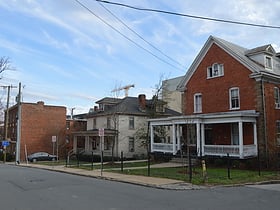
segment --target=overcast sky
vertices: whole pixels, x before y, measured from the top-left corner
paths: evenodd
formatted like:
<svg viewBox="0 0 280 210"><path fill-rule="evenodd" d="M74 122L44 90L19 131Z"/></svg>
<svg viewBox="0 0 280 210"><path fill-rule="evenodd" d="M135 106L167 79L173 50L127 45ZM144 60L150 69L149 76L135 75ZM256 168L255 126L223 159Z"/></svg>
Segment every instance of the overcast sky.
<svg viewBox="0 0 280 210"><path fill-rule="evenodd" d="M247 48L252 48L266 44L272 44L276 51L280 52L280 29L273 29L236 25L157 13L140 11L114 5L100 3L94 0L78 0L89 9L83 7L74 0L0 0L0 56L8 56L16 70L4 72L0 81L0 85L17 85L21 81L23 88L22 93L24 102L32 102L43 101L47 104L65 106L69 109L75 107L74 113L88 112L89 108L94 106L94 102L104 97L115 97L111 91L117 87L133 84L136 86L128 91L130 96L137 96L144 93L148 98L152 96L155 86L163 79L168 79L184 75L201 48L210 35L224 39ZM112 0L112 2L118 2L142 8L149 8L207 17L258 24L280 26L280 1L270 0L236 0L232 1L220 0L153 0ZM6 101L7 90L0 89L1 100ZM12 89L11 104L13 104L17 89ZM124 97L124 91L120 91L117 96ZM135 35L130 29L136 32L139 36Z"/></svg>

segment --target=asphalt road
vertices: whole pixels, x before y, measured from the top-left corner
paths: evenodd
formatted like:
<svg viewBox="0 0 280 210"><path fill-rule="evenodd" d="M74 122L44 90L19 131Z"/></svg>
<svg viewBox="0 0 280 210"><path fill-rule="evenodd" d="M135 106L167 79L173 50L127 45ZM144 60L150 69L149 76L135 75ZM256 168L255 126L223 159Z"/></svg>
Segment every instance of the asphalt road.
<svg viewBox="0 0 280 210"><path fill-rule="evenodd" d="M77 210L136 210L141 209L162 210L166 209L170 210L189 209L194 210L199 209L203 210L208 209L218 210L223 209L232 210L251 209L280 210L280 185L242 186L244 187L221 187L209 188L198 190L186 190L180 191L159 189L99 179L85 177L61 173L39 169L14 166L0 164L0 209L7 210L54 210L58 209Z"/></svg>

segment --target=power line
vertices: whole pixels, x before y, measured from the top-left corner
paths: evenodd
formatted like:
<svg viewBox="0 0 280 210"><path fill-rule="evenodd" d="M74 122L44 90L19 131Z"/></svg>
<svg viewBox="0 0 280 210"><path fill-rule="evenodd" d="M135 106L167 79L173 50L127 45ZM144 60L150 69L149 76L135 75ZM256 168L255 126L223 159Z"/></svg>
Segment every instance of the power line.
<svg viewBox="0 0 280 210"><path fill-rule="evenodd" d="M145 48L136 42L134 41L123 33L110 24L106 21L96 14L89 8L78 0L75 0L78 4L101 21L116 32L135 45L148 53L154 57L168 65L173 67L174 68L178 70L186 72L184 71L186 70L180 69L174 65L158 56L149 50Z"/></svg>
<svg viewBox="0 0 280 210"><path fill-rule="evenodd" d="M99 0L94 0L96 1L108 4L124 7L136 10L152 12L161 13L172 15L180 16L185 17L196 19L200 19L205 20L219 22L233 24L243 25L247 26L258 27L274 29L280 29L280 26L267 25L250 23L247 22L235 21L223 19L200 16L191 15L180 13L168 11L163 10L146 8L142 8L121 3L107 1Z"/></svg>
<svg viewBox="0 0 280 210"><path fill-rule="evenodd" d="M166 54L158 48L151 43L145 39L138 33L130 27L123 21L119 18L112 12L101 3L99 2L100 5L108 12L120 22L128 29L133 33L147 44L152 47L152 48L156 50L167 58L171 60L179 65L184 68L186 67L171 57Z"/></svg>

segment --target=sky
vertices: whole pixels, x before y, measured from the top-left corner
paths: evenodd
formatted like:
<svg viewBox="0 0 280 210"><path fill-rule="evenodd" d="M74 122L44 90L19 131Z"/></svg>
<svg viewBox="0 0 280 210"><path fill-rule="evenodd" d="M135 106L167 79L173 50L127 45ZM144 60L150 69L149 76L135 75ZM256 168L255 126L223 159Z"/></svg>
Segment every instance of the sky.
<svg viewBox="0 0 280 210"><path fill-rule="evenodd" d="M34 103L38 101L43 101L48 105L67 106L67 114L74 107L74 114L86 113L94 106L95 102L105 97L124 97L125 91L112 92L114 89L133 84L135 87L129 89L128 94L136 97L140 94L146 94L146 98L151 98L161 81L184 75L210 35L214 35L249 49L270 43L280 53L280 29L253 27L190 18L153 12L141 11L91 0L0 0L0 57L6 57L10 59L13 70L3 72L0 81L0 86L12 85L17 87L22 84L22 101ZM221 0L198 0L194 1L186 0L110 0L116 2L142 8L148 8L199 16L265 25L280 26L280 1L270 0L237 0L233 1ZM18 88L11 88L10 106L15 104L15 97L18 92ZM7 98L7 89L0 88L0 99L5 105Z"/></svg>

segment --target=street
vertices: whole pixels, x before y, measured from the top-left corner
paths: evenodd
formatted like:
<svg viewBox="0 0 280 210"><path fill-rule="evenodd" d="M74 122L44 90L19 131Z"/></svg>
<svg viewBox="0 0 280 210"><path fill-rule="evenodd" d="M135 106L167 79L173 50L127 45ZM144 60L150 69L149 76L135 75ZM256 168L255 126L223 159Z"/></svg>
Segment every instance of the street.
<svg viewBox="0 0 280 210"><path fill-rule="evenodd" d="M270 185L232 187L218 187L195 190L179 190L181 191L159 189L124 183L106 180L73 175L45 170L39 169L0 164L0 182L1 190L0 195L1 209L10 210L48 210L52 209L83 210L91 209L102 210L120 210L149 209L153 210L176 209L213 209L217 210L222 209L232 210L241 209L247 210L254 209L279 209L280 188L280 184Z"/></svg>

